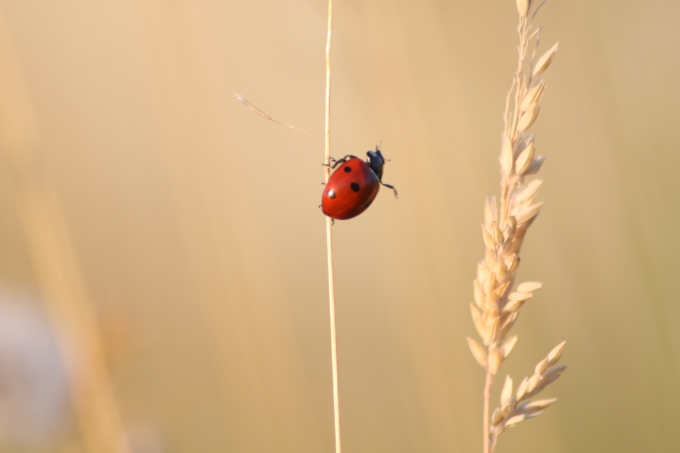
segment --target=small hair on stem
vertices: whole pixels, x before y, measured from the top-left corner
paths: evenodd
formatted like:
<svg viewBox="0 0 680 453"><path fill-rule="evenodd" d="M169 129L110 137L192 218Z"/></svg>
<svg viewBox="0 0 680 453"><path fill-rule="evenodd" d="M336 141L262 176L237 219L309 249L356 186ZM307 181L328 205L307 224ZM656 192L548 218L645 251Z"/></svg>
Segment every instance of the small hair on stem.
<svg viewBox="0 0 680 453"><path fill-rule="evenodd" d="M320 141L316 139L313 135L302 129L292 125L286 124L275 119L254 105L243 96L237 93L233 93L237 100L244 104L246 107L255 113L264 118L278 124L290 129L297 131L313 139L323 151L323 146Z"/></svg>

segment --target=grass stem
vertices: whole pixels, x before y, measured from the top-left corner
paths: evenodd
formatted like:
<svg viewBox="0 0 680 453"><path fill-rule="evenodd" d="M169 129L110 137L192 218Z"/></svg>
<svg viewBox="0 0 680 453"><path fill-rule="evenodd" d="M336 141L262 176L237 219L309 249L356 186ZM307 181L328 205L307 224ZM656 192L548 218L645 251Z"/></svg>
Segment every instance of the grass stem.
<svg viewBox="0 0 680 453"><path fill-rule="evenodd" d="M489 425L490 419L489 421L490 402L492 389L493 377L490 373L487 372L486 377L486 382L484 390L484 401L483 416L484 418L483 422L484 444L483 442L484 453L489 453L490 445Z"/></svg>
<svg viewBox="0 0 680 453"><path fill-rule="evenodd" d="M328 270L329 307L330 319L331 352L332 366L333 396L334 420L335 448L335 453L341 453L340 421L339 402L337 346L336 335L334 279L332 244L332 228L333 222L331 218L327 216L326 223ZM331 68L330 55L332 32L332 0L328 1L328 18L326 52L326 80L325 103L325 164L324 168L325 176L325 180L327 183L331 173L330 164L331 155L330 152L330 100Z"/></svg>

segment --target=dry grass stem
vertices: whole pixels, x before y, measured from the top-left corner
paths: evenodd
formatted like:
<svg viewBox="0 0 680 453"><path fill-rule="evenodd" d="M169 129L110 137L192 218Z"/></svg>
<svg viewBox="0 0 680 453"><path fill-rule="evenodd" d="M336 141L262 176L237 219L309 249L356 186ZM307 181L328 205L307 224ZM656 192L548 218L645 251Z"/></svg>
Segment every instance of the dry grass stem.
<svg viewBox="0 0 680 453"><path fill-rule="evenodd" d="M335 308L334 273L332 239L332 229L333 221L330 217L326 217L326 233L329 305L332 375L334 421L335 453L341 453L340 421L339 402L338 369ZM330 131L330 101L331 67L330 56L332 32L332 11L333 1L328 0L328 9L327 39L325 52L326 56L325 118L324 146L313 136L301 128L278 121L248 101L244 96L234 93L235 97L249 109L258 115L285 127L292 129L310 137L324 150L324 171L325 181L328 182L331 172Z"/></svg>
<svg viewBox="0 0 680 453"><path fill-rule="evenodd" d="M335 309L334 278L332 243L332 228L333 222L330 217L326 217L327 249L330 324L332 371L333 393L334 423L335 453L341 453L340 419L339 404L338 373ZM328 0L328 18L326 52L326 80L325 103L325 164L324 168L325 180L327 183L330 176L331 170L330 165L331 161L330 142L330 107L331 65L330 55L332 32L332 23L333 1Z"/></svg>
<svg viewBox="0 0 680 453"><path fill-rule="evenodd" d="M486 199L482 235L485 246L485 256L478 266L474 286L474 302L470 305L473 322L484 346L468 337L469 347L475 359L487 372L484 394L484 453L493 452L499 436L507 429L526 419L536 416L556 400L530 400L561 375L566 367L560 366L554 367L562 354L564 342L555 347L536 367L533 375L522 380L514 393L512 379L507 376L500 398L500 406L489 416L492 383L502 364L516 345L518 336L508 336L517 319L521 308L542 285L537 282L526 282L515 286L516 273L520 263L520 250L528 229L539 214L542 204L534 201L542 181L533 178L543 163L544 157L536 155L535 135L527 132L537 120L546 86L545 79L536 79L548 69L557 51L557 44L537 58L536 54L539 44L540 29L533 26L533 17L540 6L529 0L516 0L519 22L518 67L506 101L500 158L501 176L501 199L490 196Z"/></svg>

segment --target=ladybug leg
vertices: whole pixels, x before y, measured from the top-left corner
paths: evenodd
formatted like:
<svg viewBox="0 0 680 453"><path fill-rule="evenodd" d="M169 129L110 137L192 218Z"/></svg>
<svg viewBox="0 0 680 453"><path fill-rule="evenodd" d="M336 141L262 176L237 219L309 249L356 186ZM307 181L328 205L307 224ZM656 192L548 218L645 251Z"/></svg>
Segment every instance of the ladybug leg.
<svg viewBox="0 0 680 453"><path fill-rule="evenodd" d="M322 167L328 167L333 169L334 168L339 164L337 163L341 161L345 161L341 159L340 161L337 160L332 157L330 157L330 164L322 163Z"/></svg>
<svg viewBox="0 0 680 453"><path fill-rule="evenodd" d="M394 192L395 198L398 198L398 193L395 187L391 185L381 182L380 183L380 184L393 190Z"/></svg>
<svg viewBox="0 0 680 453"><path fill-rule="evenodd" d="M348 159L356 157L356 156L351 155L347 155L340 159L336 159L332 157L330 157L330 158L332 165L326 164L322 164L322 166L327 166L331 168L332 169L334 169L339 165L347 161Z"/></svg>

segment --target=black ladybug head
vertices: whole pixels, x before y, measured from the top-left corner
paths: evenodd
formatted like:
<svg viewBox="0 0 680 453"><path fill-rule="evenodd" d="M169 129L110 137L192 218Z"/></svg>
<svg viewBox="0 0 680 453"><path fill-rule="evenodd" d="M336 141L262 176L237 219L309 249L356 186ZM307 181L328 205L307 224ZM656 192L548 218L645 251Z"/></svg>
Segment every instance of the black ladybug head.
<svg viewBox="0 0 680 453"><path fill-rule="evenodd" d="M375 151L368 151L367 153L369 160L368 164L378 177L381 181L383 172L383 167L385 160L378 147L377 146Z"/></svg>

